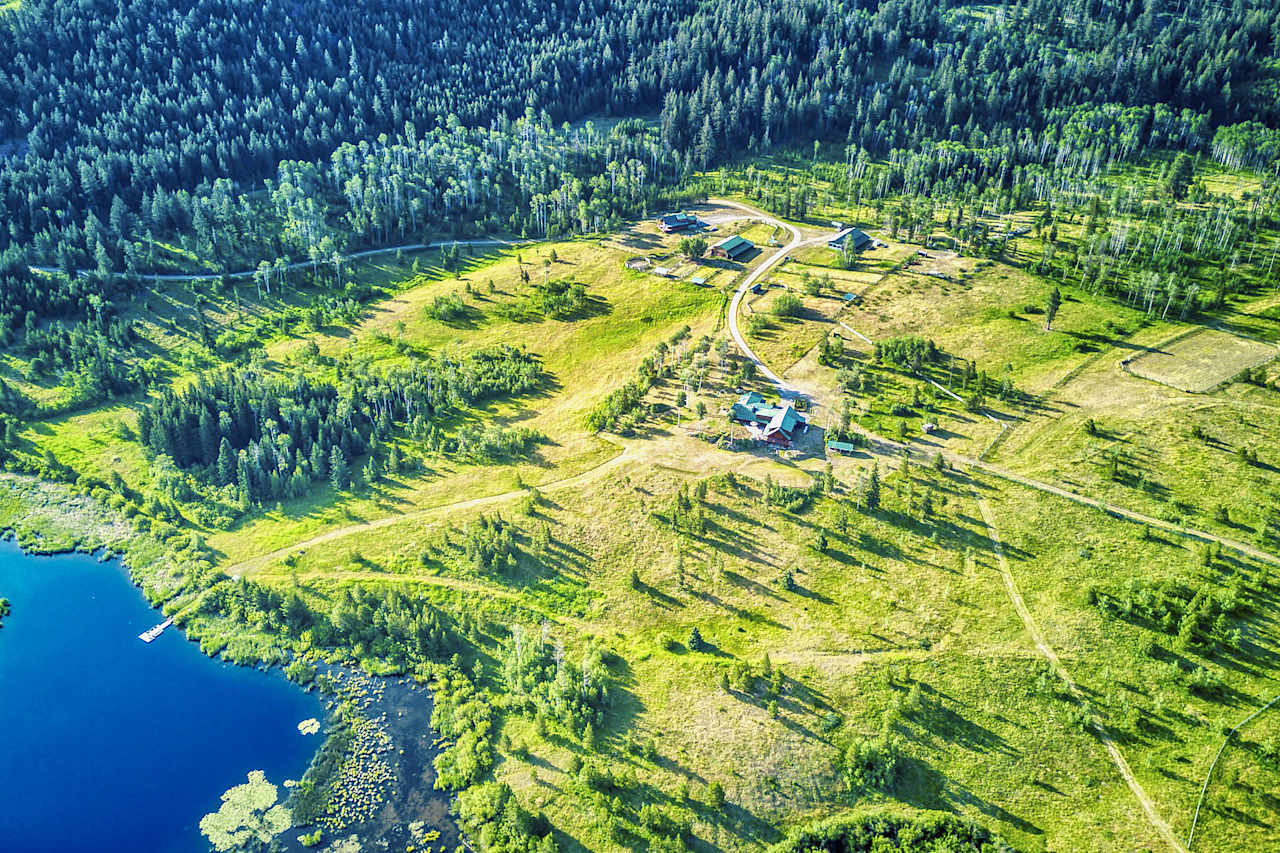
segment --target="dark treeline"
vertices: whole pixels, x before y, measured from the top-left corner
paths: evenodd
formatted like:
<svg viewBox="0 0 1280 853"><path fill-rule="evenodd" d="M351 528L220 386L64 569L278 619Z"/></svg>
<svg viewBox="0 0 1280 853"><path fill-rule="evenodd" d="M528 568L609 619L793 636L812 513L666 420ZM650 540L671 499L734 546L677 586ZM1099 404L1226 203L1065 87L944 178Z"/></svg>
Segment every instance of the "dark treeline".
<svg viewBox="0 0 1280 853"><path fill-rule="evenodd" d="M609 83L624 73L632 53L659 39L693 3L514 2L490 4L396 0L353 8L324 2L145 0L118 3L30 0L6 21L12 31L0 43L0 141L26 156L10 157L0 171L0 195L11 218L0 241L24 243L46 229L60 230L72 222L122 232L147 192L194 187L217 176L252 182L271 175L281 159L323 156L343 143L402 130L406 121L425 129L452 119L470 127L521 113L530 105L566 117L606 108Z"/></svg>
<svg viewBox="0 0 1280 853"><path fill-rule="evenodd" d="M335 596L327 613L308 604L296 590L282 591L243 578L215 583L201 598L197 612L222 617L267 633L297 638L305 635L317 647L349 649L359 657L374 656L407 668L426 661L442 661L455 651L458 644L447 618L428 603L399 590L383 588L347 588Z"/></svg>
<svg viewBox="0 0 1280 853"><path fill-rule="evenodd" d="M138 433L151 453L168 455L179 468L199 471L217 486L234 486L242 504L302 495L312 482L329 479L337 489L349 485L353 462L390 438L398 427L421 431L443 412L497 396L531 391L542 378L541 367L535 356L503 345L458 359L442 355L383 373L355 372L339 376L336 384L300 375L292 378L264 377L250 371L228 372L203 377L184 391L167 391L139 413Z"/></svg>
<svg viewBox="0 0 1280 853"><path fill-rule="evenodd" d="M601 227L659 185L746 150L788 140L846 141L874 157L940 140L1016 152L1021 162L1041 158L1080 105L1157 106L1178 124L1166 144L1205 150L1217 124L1249 119L1274 124L1277 107L1259 78L1276 51L1277 7L1268 2L1030 0L983 11L915 0L847 4L829 0L792 0L779 4L612 3L426 4L404 1L342 11L316 1L285 5L134 2L116 5L35 0L10 17L14 34L0 43L0 143L8 154L0 168L0 194L7 214L0 325L17 328L27 312L84 314L88 292L113 300L124 283L111 274L155 266L157 236L190 232L201 256L221 268L250 254L324 262L346 245L368 245L439 227L502 227L539 234ZM660 138L633 126L620 133L553 132L552 122L596 112L630 115L661 110ZM92 280L30 281L12 250L47 265L109 273ZM270 177L269 200L241 194ZM990 177L1010 181L1008 157Z"/></svg>

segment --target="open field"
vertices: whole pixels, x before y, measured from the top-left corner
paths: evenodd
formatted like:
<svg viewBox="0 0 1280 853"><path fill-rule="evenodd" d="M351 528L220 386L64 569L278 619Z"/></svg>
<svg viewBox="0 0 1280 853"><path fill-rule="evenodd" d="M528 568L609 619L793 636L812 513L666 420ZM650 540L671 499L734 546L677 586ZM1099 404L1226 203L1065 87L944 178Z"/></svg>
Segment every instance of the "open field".
<svg viewBox="0 0 1280 853"><path fill-rule="evenodd" d="M1123 339L1146 321L1137 312L1126 310L1107 300L1069 292L1050 332L1045 329L1044 307L1050 287L1035 276L1009 265L972 258L930 258L889 276L859 304L848 309L842 320L874 340L915 333L933 340L952 357L976 362L979 368L995 374L1009 373L1016 386L1032 393L1041 393L1097 353L1123 344Z"/></svg>
<svg viewBox="0 0 1280 853"><path fill-rule="evenodd" d="M782 286L775 285L764 293L746 302L744 313L759 320L748 320L748 338L754 351L767 364L780 373L784 372L798 361L824 337L835 329L832 318L841 308L844 302L833 295L813 296ZM775 313L775 302L785 294L799 298L801 306L795 315L780 315Z"/></svg>
<svg viewBox="0 0 1280 853"><path fill-rule="evenodd" d="M1168 663L1140 652L1147 630L1114 622L1087 604L1088 585L1124 588L1116 567L1132 566L1136 577L1196 577L1195 555L1178 542L1142 541L1138 527L995 481L914 470L910 481L888 475L884 512L860 513L840 491L794 513L762 503L762 477L802 486L809 476L774 462L760 462L747 480L728 481L715 474L741 469L742 454L700 450L663 465L661 456L629 463L581 487L548 490L530 511L516 499L481 511L502 514L519 532L521 566L495 576L466 565L447 544L476 517L473 510L350 536L341 546L310 549L258 577L293 577L322 597L356 580L417 583L442 606L501 619L543 619L570 653L593 637L620 657L623 676L607 728L597 735L596 754L628 770L618 783L623 809L612 814L629 827L639 803L656 801L691 820L694 835L715 849L753 849L776 837L769 826L792 815L840 807L836 743L887 728L902 739L907 758L893 795L914 805L955 810L978 818L1025 849L1158 848L1158 842L1096 739L1080 727L1081 709L1056 691L1001 588L986 529L972 497L975 488L989 502L1028 605L1089 699L1089 713L1114 730L1147 792L1178 831L1185 831L1201 772L1217 747L1218 724L1254 702L1269 683L1214 659L1190 656L1223 678L1224 698L1190 699ZM502 730L511 746L501 776L563 828L570 848L610 848L602 814L582 801L570 769L582 748L518 713L508 716ZM704 534L675 532L664 521L679 488L697 480L681 470L710 474ZM776 696L762 676L749 690L715 685L745 664L758 672L765 658L782 676ZM706 811L701 792L713 781L724 785L730 809ZM921 522L908 508L928 491L936 514ZM1260 622L1253 654L1266 655L1276 641ZM1255 582L1257 568L1226 563L1215 569ZM684 640L696 625L711 651L692 652ZM490 654L499 656L508 640L485 629ZM1203 850L1229 849L1234 840L1205 836ZM543 524L552 531L545 550L532 542ZM818 529L829 536L825 551L812 547Z"/></svg>
<svg viewBox="0 0 1280 853"><path fill-rule="evenodd" d="M1163 348L1145 350L1127 361L1128 369L1135 375L1185 391L1195 393L1207 392L1235 378L1244 370L1253 368L1274 360L1280 354L1275 345L1211 329L1206 329L1181 338Z"/></svg>
<svg viewBox="0 0 1280 853"><path fill-rule="evenodd" d="M1211 780L1196 829L1196 838L1216 838L1233 833L1242 819L1266 809L1274 810L1276 793L1280 786L1280 715L1275 704L1252 721L1243 726L1224 750ZM1246 841L1256 849L1273 849L1280 845L1280 830L1274 822L1268 826L1250 826Z"/></svg>
<svg viewBox="0 0 1280 853"><path fill-rule="evenodd" d="M1009 432L992 460L1016 470L1161 517L1267 543L1274 550L1277 546L1265 529L1269 510L1280 490L1272 450L1280 439L1276 418L1280 399L1273 387L1232 382L1208 394L1193 394L1133 376L1122 369L1118 351L1084 363L1051 392L1041 411ZM1129 353L1164 349L1172 334L1155 326L1128 338Z"/></svg>
<svg viewBox="0 0 1280 853"><path fill-rule="evenodd" d="M619 448L590 434L582 425L583 415L604 395L631 376L642 355L685 323L709 332L722 297L714 290L623 269L619 252L601 252L597 245L585 241L554 244L490 259L489 264L459 278L432 279L393 288L400 295L376 304L353 329L326 328L305 336L281 337L267 346L264 367L285 371L333 358L380 366L402 363L415 351L465 352L497 340L538 354L551 383L534 399L492 403L469 418L536 429L550 440L533 458L513 466L489 467L429 459L425 473L392 478L371 493L338 496L325 488L239 523L225 532L209 531L209 544L231 563L314 536L326 528L364 521L415 506L423 507L481 496L494 491L494 484L558 480L594 468L619 453ZM53 452L61 462L101 477L115 469L132 485L146 489L152 478L137 443L122 439L120 429L135 422L130 406L37 422L24 434L39 450ZM588 316L566 320L533 320L507 316L530 292L520 275L521 267L532 276L564 276L590 283ZM425 310L438 296L461 294L467 307L462 322L445 323L431 318ZM553 250L559 259L549 266L543 264Z"/></svg>

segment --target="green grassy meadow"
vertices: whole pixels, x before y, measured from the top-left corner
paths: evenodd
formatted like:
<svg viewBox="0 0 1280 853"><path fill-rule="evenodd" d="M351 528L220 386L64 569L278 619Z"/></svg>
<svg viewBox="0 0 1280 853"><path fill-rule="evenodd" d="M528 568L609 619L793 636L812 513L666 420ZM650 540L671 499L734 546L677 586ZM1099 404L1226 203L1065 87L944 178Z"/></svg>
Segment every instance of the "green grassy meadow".
<svg viewBox="0 0 1280 853"><path fill-rule="evenodd" d="M152 368L179 389L227 359L241 369L331 379L503 343L537 355L546 379L536 392L453 411L441 429L527 426L545 438L529 456L492 464L447 458L404 431L393 448L413 465L344 491L318 484L301 497L238 512L188 471L185 492L135 435L142 396L35 418L19 430L17 454L100 496L107 507L70 505L104 542L127 539L128 519L147 518L148 546L201 552L210 569L297 596L315 613L333 613L353 588L401 590L445 615L458 648L453 661L493 708L494 778L510 785L524 808L545 814L563 850L640 850L678 833L695 850L763 850L807 819L893 802L972 817L1024 852L1167 849L1104 746L1112 742L1175 835L1185 838L1204 777L1228 730L1276 693L1275 566L1012 482L1017 475L1280 553L1268 536L1266 509L1280 497L1276 365L1197 394L1140 376L1123 362L1140 353L1162 353L1163 370L1214 374L1216 349L1177 350L1195 329L1038 272L1048 235L1025 236L999 257L972 256L933 217L914 234L881 227L881 211L840 198L837 181L815 178L805 234L822 234L826 219L860 223L885 243L845 270L826 246L804 248L764 278L772 286L743 308L749 343L765 363L809 395L814 426L831 429L843 415L857 432L904 442L914 462L887 444L826 460L817 433L795 454L722 447L723 411L742 387L760 387L712 343L724 335L726 297L746 269L678 258L677 240L642 222L620 233L478 251L446 270L439 250L363 259L342 272L344 300L330 301L319 284L283 281L270 296L243 282L228 288L159 285L129 310ZM1265 714L1227 748L1209 790L1195 850L1263 849L1276 843L1275 714ZM536 635L563 657L603 650L610 679L606 711L587 736L537 712L508 672L515 638ZM1275 295L1250 293L1209 318L1214 334L1280 341ZM53 544L76 541L49 514L58 496L7 479L0 487L0 524L31 514ZM201 610L201 593L180 599L209 648L249 655L261 637ZM653 372L625 428L591 432L584 419L645 369ZM848 751L873 742L897 755L890 782L872 790L850 783ZM757 174L801 176L804 158L779 155L740 172L702 178L739 199ZM6 354L4 378L55 409L70 390ZM290 646L302 655L356 659L375 671L399 671L372 647L333 649L306 630ZM557 280L585 285L586 301L569 317L539 315L540 286ZM874 344L909 338L932 340L939 356L923 367L877 361ZM478 532L497 517L510 536L510 563L497 569L476 558ZM1051 668L1010 596L1009 582L1082 695L1073 695ZM1250 178L1210 169L1202 178L1214 193L1252 192ZM752 223L719 227L767 246L775 228ZM1024 225L1039 211L993 212L986 225ZM624 266L635 256L676 268L674 279ZM844 352L822 365L816 347L836 334ZM771 310L783 293L801 300L793 317ZM1080 239L1083 222L1063 221L1057 241ZM1063 299L1050 327L1044 309L1055 284ZM1203 626L1181 617L1198 607L1216 608ZM980 454L995 468L983 474L965 463ZM873 469L880 485L878 507L867 499Z"/></svg>

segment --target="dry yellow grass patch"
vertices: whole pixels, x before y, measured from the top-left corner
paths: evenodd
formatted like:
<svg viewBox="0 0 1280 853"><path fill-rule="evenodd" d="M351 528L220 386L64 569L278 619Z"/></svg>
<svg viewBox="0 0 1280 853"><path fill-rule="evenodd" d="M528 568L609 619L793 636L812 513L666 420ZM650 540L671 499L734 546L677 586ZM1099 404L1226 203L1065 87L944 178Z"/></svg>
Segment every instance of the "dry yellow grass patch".
<svg viewBox="0 0 1280 853"><path fill-rule="evenodd" d="M1129 370L1138 376L1182 390L1195 393L1205 393L1234 378L1244 370L1255 367L1275 359L1280 352L1274 345L1213 329L1204 329L1175 341L1164 348L1146 350L1128 362Z"/></svg>

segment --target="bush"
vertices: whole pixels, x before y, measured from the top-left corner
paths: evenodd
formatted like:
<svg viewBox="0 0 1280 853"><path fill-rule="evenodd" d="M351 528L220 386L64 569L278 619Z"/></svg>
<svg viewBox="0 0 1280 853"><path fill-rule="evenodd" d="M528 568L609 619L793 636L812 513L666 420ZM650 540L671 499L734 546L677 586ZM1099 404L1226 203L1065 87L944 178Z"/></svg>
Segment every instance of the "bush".
<svg viewBox="0 0 1280 853"><path fill-rule="evenodd" d="M569 319L581 313L588 306L588 296L584 284L561 280L552 280L540 289L540 309L545 316L557 319Z"/></svg>
<svg viewBox="0 0 1280 853"><path fill-rule="evenodd" d="M1188 685L1192 691L1202 695L1213 695L1221 691L1223 686L1222 682L1213 672L1202 666L1198 666L1189 673L1187 677Z"/></svg>
<svg viewBox="0 0 1280 853"><path fill-rule="evenodd" d="M861 794L872 791L891 791L895 783L901 756L899 743L896 739L882 736L874 739L857 739L846 748L840 760L840 770L851 796L856 797Z"/></svg>
<svg viewBox="0 0 1280 853"><path fill-rule="evenodd" d="M769 323L766 317L762 314L752 313L746 317L746 330L748 334L756 335L768 328ZM751 361L746 363L753 364Z"/></svg>
<svg viewBox="0 0 1280 853"><path fill-rule="evenodd" d="M803 310L803 306L801 300L794 294L784 292L775 299L770 310L775 316L782 317L794 317L799 315Z"/></svg>
<svg viewBox="0 0 1280 853"><path fill-rule="evenodd" d="M316 668L305 660L297 659L288 666L285 671L288 678L298 684L304 686L310 684L314 679L316 675Z"/></svg>
<svg viewBox="0 0 1280 853"><path fill-rule="evenodd" d="M893 364L901 368L908 368L917 372L923 363L936 361L941 354L933 340L926 340L917 336L903 336L889 339L875 343L874 357L877 362Z"/></svg>
<svg viewBox="0 0 1280 853"><path fill-rule="evenodd" d="M772 848L773 853L808 853L812 851L841 851L845 853L869 853L873 851L893 851L897 853L932 853L945 850L951 853L979 853L1011 849L987 829L972 821L941 812L923 811L910 813L882 810L877 812L838 816L792 831L787 838Z"/></svg>
<svg viewBox="0 0 1280 853"><path fill-rule="evenodd" d="M702 257L705 253L707 249L707 242L705 238L697 237L691 238L687 237L680 240L678 247L678 251L685 256L691 259L696 259Z"/></svg>
<svg viewBox="0 0 1280 853"><path fill-rule="evenodd" d="M426 314L431 318L441 322L455 322L464 318L467 312L467 307L459 295L455 293L435 297L433 301L425 309Z"/></svg>

